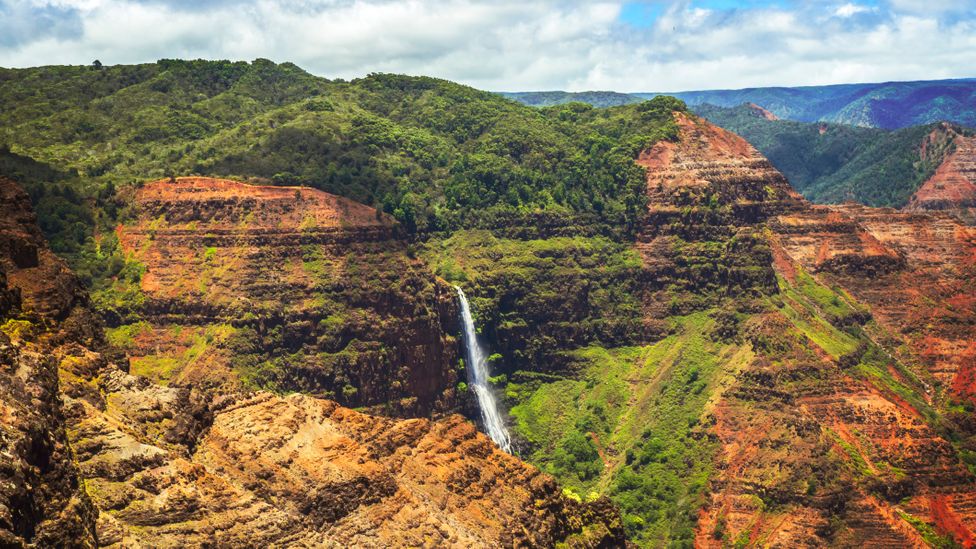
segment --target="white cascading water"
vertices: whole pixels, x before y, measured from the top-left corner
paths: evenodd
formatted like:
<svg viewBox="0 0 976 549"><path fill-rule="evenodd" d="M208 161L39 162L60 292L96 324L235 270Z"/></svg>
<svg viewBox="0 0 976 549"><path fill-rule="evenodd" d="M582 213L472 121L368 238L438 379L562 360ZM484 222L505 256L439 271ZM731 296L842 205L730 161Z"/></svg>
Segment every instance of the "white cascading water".
<svg viewBox="0 0 976 549"><path fill-rule="evenodd" d="M475 328L468 302L465 295L460 287L455 287L460 301L461 315L464 342L466 351L466 367L469 386L475 393L479 406L485 430L491 439L505 452L511 453L511 444L509 435L494 397L488 385L487 357L478 342Z"/></svg>

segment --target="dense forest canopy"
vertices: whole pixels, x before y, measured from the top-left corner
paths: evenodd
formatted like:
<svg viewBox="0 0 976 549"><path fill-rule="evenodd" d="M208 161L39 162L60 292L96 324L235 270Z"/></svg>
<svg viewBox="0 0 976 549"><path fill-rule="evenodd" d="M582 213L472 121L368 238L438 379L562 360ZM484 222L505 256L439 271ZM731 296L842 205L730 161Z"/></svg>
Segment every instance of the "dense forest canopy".
<svg viewBox="0 0 976 549"><path fill-rule="evenodd" d="M54 66L26 69L0 69L0 141L3 172L23 181L36 201L42 226L56 251L69 259L85 280L94 281L117 274L123 262L113 255L112 237L95 242L125 216L127 188L157 178L193 174L229 177L280 185L306 185L357 200L391 213L409 231L423 232L512 224L525 215L543 215L584 232L621 234L631 231L644 210L643 171L632 162L639 151L656 141L677 135L670 114L686 107L670 97L604 110L576 102L538 110L480 90L433 78L376 73L350 82L316 77L289 63L278 64L262 59L251 62L162 60L156 63L126 66Z"/></svg>
<svg viewBox="0 0 976 549"><path fill-rule="evenodd" d="M106 67L48 67L0 71L0 99L7 107L0 115L4 126L0 138L14 152L62 170L76 170L84 182L74 190L91 195L109 182L120 185L176 174L260 177L277 184L304 184L382 207L412 229L429 230L464 225L470 213L550 211L562 213L592 213L615 224L627 224L641 211L639 186L643 175L631 163L637 151L655 141L675 135L669 115L684 104L669 97L631 106L601 111L579 103L538 110L471 88L432 78L377 74L349 82L331 81L311 75L292 64L161 60L156 64Z"/></svg>

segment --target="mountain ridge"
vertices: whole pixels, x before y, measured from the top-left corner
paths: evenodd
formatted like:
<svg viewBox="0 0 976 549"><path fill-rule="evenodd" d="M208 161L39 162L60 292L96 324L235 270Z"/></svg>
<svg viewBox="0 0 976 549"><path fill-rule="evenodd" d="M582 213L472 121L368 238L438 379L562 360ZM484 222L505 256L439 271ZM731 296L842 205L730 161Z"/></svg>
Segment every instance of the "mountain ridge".
<svg viewBox="0 0 976 549"><path fill-rule="evenodd" d="M597 106L622 105L663 95L677 97L692 106L708 104L724 107L732 107L745 103L754 103L763 106L779 118L804 122L829 122L887 129L896 129L946 120L964 125L976 126L976 117L973 113L976 102L976 78L921 81L896 81L877 83L843 84L817 86L767 87L670 92L638 92L623 94L614 92L502 92L504 96L535 106L545 106L572 101L595 100Z"/></svg>

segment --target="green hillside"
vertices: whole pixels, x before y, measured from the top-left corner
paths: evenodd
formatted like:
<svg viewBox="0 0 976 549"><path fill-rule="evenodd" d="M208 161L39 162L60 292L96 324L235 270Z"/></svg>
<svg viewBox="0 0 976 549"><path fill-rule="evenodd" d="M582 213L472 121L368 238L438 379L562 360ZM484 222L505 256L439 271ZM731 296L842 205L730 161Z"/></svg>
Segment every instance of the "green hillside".
<svg viewBox="0 0 976 549"><path fill-rule="evenodd" d="M54 172L78 173L69 186L87 205L133 183L182 173L255 179L276 184L304 184L377 206L397 217L409 230L424 231L491 226L525 215L546 215L589 232L627 231L642 210L642 173L632 162L636 151L659 139L674 135L669 113L684 106L670 97L601 111L580 103L539 110L491 94L438 79L377 74L349 82L316 77L291 64L162 60L155 64L103 67L74 66L0 70L0 140L6 154L48 166ZM79 256L93 232L50 226L48 234L60 252ZM101 220L103 212L90 210L88 218ZM114 221L115 209L103 221L106 228ZM54 183L54 175L32 177Z"/></svg>
<svg viewBox="0 0 976 549"><path fill-rule="evenodd" d="M782 120L766 120L747 105L730 108L702 105L695 108L695 112L717 124L741 135L770 159L771 163L784 173L797 190L814 202L835 203L851 200L873 206L901 207L925 180L930 177L941 162L949 148L930 147L928 155L923 158L920 149L928 134L943 132L937 123L891 131L827 123L806 123ZM955 132L968 134L972 131L954 125ZM936 141L946 147L951 147L951 143Z"/></svg>

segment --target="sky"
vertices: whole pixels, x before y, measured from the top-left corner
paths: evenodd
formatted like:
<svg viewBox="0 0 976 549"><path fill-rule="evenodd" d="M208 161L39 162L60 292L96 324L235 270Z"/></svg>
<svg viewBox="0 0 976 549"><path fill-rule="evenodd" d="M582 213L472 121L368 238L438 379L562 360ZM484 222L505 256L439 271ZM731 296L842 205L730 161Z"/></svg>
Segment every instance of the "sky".
<svg viewBox="0 0 976 549"><path fill-rule="evenodd" d="M355 78L375 71L442 77L492 91L569 90L663 91L976 77L976 0L563 0L524 1L502 0L161 0L0 0L0 67L23 67L54 64L129 64L172 58L292 61L312 73L329 78Z"/></svg>

